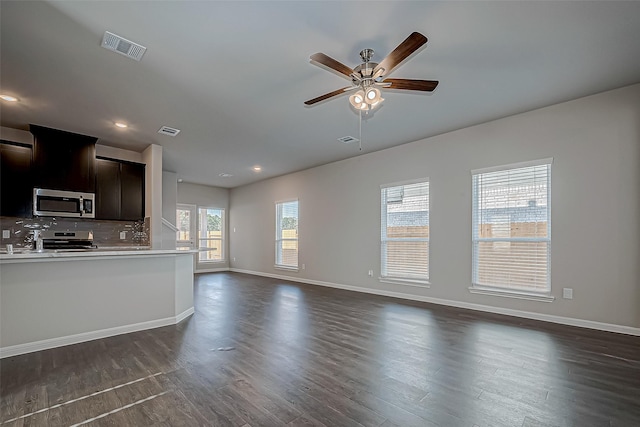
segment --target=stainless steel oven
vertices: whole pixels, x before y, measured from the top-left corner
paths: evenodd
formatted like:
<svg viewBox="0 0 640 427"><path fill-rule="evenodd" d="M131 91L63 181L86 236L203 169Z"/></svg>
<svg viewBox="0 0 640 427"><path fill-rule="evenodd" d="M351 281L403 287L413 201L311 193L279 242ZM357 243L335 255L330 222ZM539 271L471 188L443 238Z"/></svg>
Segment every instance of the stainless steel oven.
<svg viewBox="0 0 640 427"><path fill-rule="evenodd" d="M33 215L40 216L78 217L87 218L95 218L95 193L87 193L34 188L33 199Z"/></svg>

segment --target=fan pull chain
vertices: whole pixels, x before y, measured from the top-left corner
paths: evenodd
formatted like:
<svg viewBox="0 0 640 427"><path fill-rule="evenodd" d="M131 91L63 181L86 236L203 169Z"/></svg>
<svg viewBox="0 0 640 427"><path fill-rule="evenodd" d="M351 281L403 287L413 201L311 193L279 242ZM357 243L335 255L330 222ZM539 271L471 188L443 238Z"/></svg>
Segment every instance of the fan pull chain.
<svg viewBox="0 0 640 427"><path fill-rule="evenodd" d="M362 148L362 110L359 110L359 149L361 152Z"/></svg>

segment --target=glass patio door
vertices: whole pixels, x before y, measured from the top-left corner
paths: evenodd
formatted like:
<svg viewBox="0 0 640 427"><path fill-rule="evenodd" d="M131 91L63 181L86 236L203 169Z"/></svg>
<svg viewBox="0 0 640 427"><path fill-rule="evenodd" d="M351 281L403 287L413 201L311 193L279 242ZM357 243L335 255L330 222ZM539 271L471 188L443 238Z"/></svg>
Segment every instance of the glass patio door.
<svg viewBox="0 0 640 427"><path fill-rule="evenodd" d="M197 222L196 209L196 205L180 204L176 204L176 223L178 228L176 242L176 249L181 250L190 250L196 248L196 226Z"/></svg>

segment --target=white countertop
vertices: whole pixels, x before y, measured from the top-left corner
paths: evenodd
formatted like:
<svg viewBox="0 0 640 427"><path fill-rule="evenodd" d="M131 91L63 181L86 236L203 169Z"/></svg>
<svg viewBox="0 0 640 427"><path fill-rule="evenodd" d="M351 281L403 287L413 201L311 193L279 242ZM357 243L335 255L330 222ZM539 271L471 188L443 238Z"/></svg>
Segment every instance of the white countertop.
<svg viewBox="0 0 640 427"><path fill-rule="evenodd" d="M0 264L52 261L89 260L123 257L140 257L159 256L182 255L197 253L197 250L193 250L157 249L142 248L138 249L113 247L111 248L101 248L93 250L75 252L47 250L39 253L34 251L26 252L17 252L13 254L8 254L4 253L0 254Z"/></svg>

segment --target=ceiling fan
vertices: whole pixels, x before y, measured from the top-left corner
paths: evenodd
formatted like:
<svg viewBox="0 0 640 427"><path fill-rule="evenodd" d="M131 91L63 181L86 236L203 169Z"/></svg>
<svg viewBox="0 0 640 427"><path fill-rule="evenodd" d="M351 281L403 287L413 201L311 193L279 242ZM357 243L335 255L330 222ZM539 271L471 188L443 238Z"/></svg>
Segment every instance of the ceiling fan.
<svg viewBox="0 0 640 427"><path fill-rule="evenodd" d="M414 32L379 63L371 62L374 53L373 49L364 49L360 53L363 63L352 69L336 60L322 53L317 53L310 56L311 61L329 68L335 71L350 81L352 85L333 91L304 102L306 105L310 106L322 101L356 90L349 98L350 103L359 111L368 111L376 107L384 100L381 96L380 89L393 89L432 92L440 82L432 80L399 79L387 78L401 63L422 46L427 43L427 38L418 32Z"/></svg>

